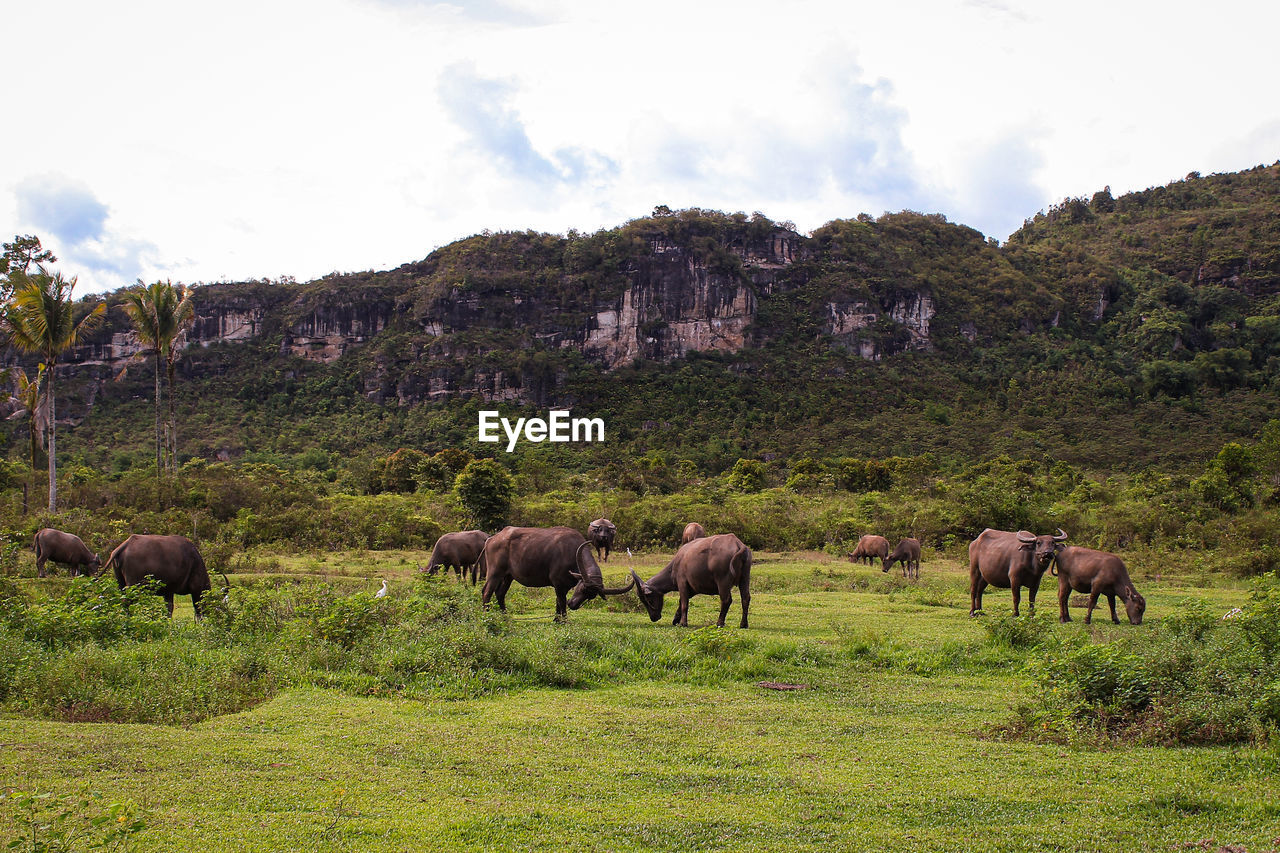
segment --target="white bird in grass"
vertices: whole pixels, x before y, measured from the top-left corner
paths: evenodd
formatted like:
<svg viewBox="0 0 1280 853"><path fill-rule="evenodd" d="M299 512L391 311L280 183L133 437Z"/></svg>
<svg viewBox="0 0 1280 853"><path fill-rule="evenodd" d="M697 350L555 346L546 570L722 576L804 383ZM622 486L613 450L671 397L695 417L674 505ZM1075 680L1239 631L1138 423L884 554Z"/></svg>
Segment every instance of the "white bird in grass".
<svg viewBox="0 0 1280 853"><path fill-rule="evenodd" d="M632 558L633 556L631 549L628 547L626 550L627 554L629 558Z"/></svg>
<svg viewBox="0 0 1280 853"><path fill-rule="evenodd" d="M382 598L387 595L388 589L387 582L382 578L382 587L375 595L376 598Z"/></svg>

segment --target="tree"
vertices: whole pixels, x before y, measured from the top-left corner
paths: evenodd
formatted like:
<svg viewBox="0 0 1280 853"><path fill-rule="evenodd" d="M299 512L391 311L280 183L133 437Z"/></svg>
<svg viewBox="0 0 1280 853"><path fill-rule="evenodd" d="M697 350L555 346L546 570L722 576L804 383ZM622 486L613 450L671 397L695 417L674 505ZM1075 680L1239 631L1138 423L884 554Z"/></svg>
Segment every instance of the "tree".
<svg viewBox="0 0 1280 853"><path fill-rule="evenodd" d="M194 310L189 289L183 285L157 281L147 286L140 282L125 293L124 309L132 322L139 341L155 359L155 423L157 447L156 456L157 476L165 464L166 449L170 469L176 471L176 421L173 392L178 340L194 321ZM169 400L169 421L167 431L162 429L161 361L167 366L167 389Z"/></svg>
<svg viewBox="0 0 1280 853"><path fill-rule="evenodd" d="M43 389L44 369L42 365L38 370L34 380L28 377L26 371L19 367L14 370L16 389L10 396L21 408L11 418L22 416L28 417L30 471L27 483L23 484L24 494L24 515L28 510L28 495L34 487L34 478L38 463L38 452L44 441L44 434L47 426L44 420L43 400Z"/></svg>
<svg viewBox="0 0 1280 853"><path fill-rule="evenodd" d="M514 482L511 476L503 466L491 459L478 459L468 464L456 478L455 489L460 500L480 528L487 530L498 530L505 524L515 492Z"/></svg>
<svg viewBox="0 0 1280 853"><path fill-rule="evenodd" d="M147 353L154 356L154 387L156 460L155 467L157 480L164 466L163 461L164 440L162 436L161 409L161 353L159 345L160 331L155 309L155 295L154 290L160 283L148 287L140 283L126 292L123 307L133 325L135 334ZM129 367L127 362L117 378L122 378Z"/></svg>
<svg viewBox="0 0 1280 853"><path fill-rule="evenodd" d="M58 259L50 251L43 248L40 239L34 235L15 235L13 242L3 243L3 254L0 258L0 276L6 277L0 285L0 301L6 301L10 298L13 288L11 274L28 274L32 264L56 263Z"/></svg>
<svg viewBox="0 0 1280 853"><path fill-rule="evenodd" d="M0 323L12 344L20 350L40 355L46 379L45 400L48 435L49 512L56 512L57 489L56 472L56 431L55 386L56 367L59 357L100 321L105 312L105 303L99 302L77 322L74 318L73 290L78 280L74 277L67 279L59 272L51 273L41 264L35 274L10 270L10 281L13 285L12 298L0 317Z"/></svg>

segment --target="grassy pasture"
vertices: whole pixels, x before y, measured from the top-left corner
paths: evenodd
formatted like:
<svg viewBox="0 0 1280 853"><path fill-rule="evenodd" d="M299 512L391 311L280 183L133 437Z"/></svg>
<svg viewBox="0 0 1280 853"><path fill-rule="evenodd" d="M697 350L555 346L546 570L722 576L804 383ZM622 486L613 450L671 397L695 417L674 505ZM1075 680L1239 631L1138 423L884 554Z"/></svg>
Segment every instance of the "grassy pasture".
<svg viewBox="0 0 1280 853"><path fill-rule="evenodd" d="M1167 850L1208 839L1257 851L1280 847L1280 758L1275 751L1244 748L1087 748L999 741L989 727L1009 717L1026 684L1016 664L994 655L989 665L954 672L939 649L983 649L982 621L967 617L967 572L958 555L927 554L919 587L820 553L757 554L749 635L758 642L801 644L775 678L807 684L807 691L781 692L760 688L753 677L719 683L625 679L587 689L523 689L464 699L369 698L314 687L292 688L259 706L189 726L79 724L0 717L0 785L70 794L87 789L137 804L149 826L134 841L143 850L409 850L451 848L494 850L776 850L780 849ZM715 655L734 656L737 628L715 631L716 600L694 598L688 632L670 626L671 596L661 622L652 625L630 597L572 612L568 628L551 624L552 593L514 587L507 603L524 633L579 631L612 639L652 631ZM333 555L262 555L253 572L233 575L233 583L277 583L319 577L372 593L386 577L393 595L406 595L425 552L371 552ZM1182 566L1136 569L1151 624L1193 599L1225 611L1246 599L1243 586L1209 585ZM908 666L851 666L841 650L872 641L897 648ZM644 578L661 568L665 554L620 555L603 567L611 584L633 565ZM1077 622L1054 631L1087 632L1100 639L1151 628ZM989 590L985 606L993 616L1010 611L1009 593ZM1048 577L1039 598L1041 612L1056 613L1055 584ZM0 814L0 838L15 835L15 814ZM190 619L190 605L180 601L177 619Z"/></svg>

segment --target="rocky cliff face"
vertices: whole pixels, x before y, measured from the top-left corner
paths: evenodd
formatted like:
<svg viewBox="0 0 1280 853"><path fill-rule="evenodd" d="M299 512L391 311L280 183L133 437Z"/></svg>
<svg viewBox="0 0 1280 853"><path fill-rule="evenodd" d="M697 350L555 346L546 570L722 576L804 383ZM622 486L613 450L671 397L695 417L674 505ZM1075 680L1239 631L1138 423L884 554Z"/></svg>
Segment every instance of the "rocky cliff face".
<svg viewBox="0 0 1280 853"><path fill-rule="evenodd" d="M588 297L586 303L562 294L550 297L536 282L535 270L477 288L459 282L423 304L409 295L418 270L396 271L396 287L335 279L304 285L255 283L205 286L196 291L197 317L185 340L188 348L279 339L279 353L328 365L393 331L405 335L407 349L377 353L361 368L367 397L404 405L461 394L474 394L489 400L549 401L565 380L563 372L531 358L496 366L482 364L487 355L576 350L608 372L645 360L667 362L698 352L734 353L760 343L779 331L758 327L760 301L779 297L791 287L794 264L812 259L807 239L791 231L780 231L715 247L685 245L661 236L648 237L646 250L631 257L611 295ZM936 313L932 297L926 292L886 301L848 300L829 302L822 329L838 343L873 361L900 349L929 349L931 320ZM112 310L106 326L70 354L67 364L102 383L144 352L120 310Z"/></svg>

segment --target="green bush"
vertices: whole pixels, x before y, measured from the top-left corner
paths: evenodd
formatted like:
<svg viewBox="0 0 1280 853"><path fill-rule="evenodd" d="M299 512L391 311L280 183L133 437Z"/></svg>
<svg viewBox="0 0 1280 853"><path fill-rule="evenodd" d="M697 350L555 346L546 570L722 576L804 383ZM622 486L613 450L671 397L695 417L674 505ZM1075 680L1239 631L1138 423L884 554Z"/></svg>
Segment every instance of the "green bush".
<svg viewBox="0 0 1280 853"><path fill-rule="evenodd" d="M480 459L469 463L457 476L454 487L459 499L479 528L487 530L496 530L504 526L509 515L512 501L515 495L514 483L510 474L497 462L487 459Z"/></svg>

